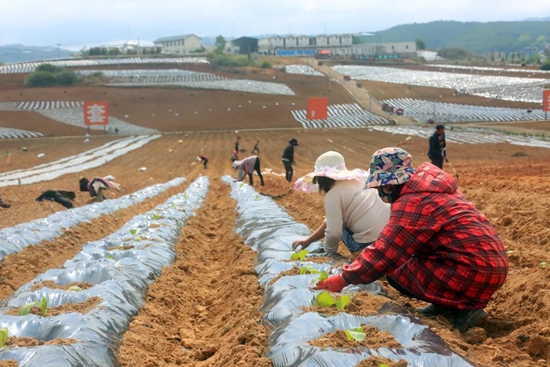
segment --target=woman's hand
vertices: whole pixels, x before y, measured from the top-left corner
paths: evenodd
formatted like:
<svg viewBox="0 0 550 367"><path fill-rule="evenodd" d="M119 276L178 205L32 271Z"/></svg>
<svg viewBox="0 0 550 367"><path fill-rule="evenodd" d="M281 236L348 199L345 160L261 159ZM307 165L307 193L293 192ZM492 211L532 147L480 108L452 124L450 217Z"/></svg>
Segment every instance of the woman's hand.
<svg viewBox="0 0 550 367"><path fill-rule="evenodd" d="M307 248L311 243L311 242L306 239L302 239L304 240L298 240L293 242L292 245L292 250L295 251L300 245L302 250Z"/></svg>

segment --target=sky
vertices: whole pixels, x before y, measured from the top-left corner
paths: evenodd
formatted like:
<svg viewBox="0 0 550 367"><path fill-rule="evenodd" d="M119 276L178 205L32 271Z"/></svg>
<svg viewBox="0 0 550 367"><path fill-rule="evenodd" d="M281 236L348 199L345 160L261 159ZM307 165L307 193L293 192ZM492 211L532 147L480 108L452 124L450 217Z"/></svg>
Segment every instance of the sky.
<svg viewBox="0 0 550 367"><path fill-rule="evenodd" d="M214 36L221 34L227 37L254 36L265 34L289 34L357 33L383 30L399 24L420 23L438 20L479 21L501 21L550 16L550 1L544 0L359 0L192 0L0 0L0 45L19 43L24 45L51 46L60 44L65 48L73 49L88 45L117 42L121 40L135 39L152 40L162 37L192 33L202 36Z"/></svg>

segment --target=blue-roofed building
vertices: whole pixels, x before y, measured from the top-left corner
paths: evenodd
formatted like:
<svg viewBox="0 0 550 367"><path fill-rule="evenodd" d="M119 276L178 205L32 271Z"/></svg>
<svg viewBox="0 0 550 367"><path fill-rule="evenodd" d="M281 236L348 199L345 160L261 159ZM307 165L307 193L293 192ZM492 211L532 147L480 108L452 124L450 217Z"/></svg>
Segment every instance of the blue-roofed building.
<svg viewBox="0 0 550 367"><path fill-rule="evenodd" d="M154 41L154 44L162 47L162 54L187 54L191 53L196 52L202 48L201 38L193 34L188 34L177 36L160 38Z"/></svg>

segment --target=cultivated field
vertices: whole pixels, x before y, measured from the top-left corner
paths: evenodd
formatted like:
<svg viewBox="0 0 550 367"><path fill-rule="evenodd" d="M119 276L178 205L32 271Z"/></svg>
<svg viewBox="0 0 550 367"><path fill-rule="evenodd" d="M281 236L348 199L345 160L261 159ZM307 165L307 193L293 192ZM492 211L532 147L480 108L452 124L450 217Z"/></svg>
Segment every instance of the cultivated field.
<svg viewBox="0 0 550 367"><path fill-rule="evenodd" d="M348 168L367 168L371 153L384 146L401 146L412 153L414 166L426 160L428 130L381 125L350 129L304 128L291 112L306 109L306 97L328 95L332 105L353 106L354 102L343 86L333 82L329 93L326 77L249 70L247 76L215 71L219 77L275 82L287 85L296 96L278 96L241 92L193 90L174 88L120 88L99 86L26 90L14 73L0 76L0 102L109 100L112 115L134 126L166 132L184 132L167 134L93 168L85 167L45 181L0 188L0 197L12 207L0 210L0 247L23 240L27 245L4 256L0 270L0 294L5 306L0 312L0 327L9 327L11 349L0 351L1 360L27 358L20 366L43 366L47 354L49 366L77 365L82 357L91 365L151 366L310 366L331 365L354 366L371 355L391 358L390 367L403 357L410 365L520 367L547 364L550 357L550 272L540 264L549 262L550 219L550 151L523 137L496 135L528 144L515 146L486 132L448 131L448 155L459 176L459 188L490 219L507 247L510 263L510 278L487 308L490 317L462 336L443 318L434 320L407 313L422 303L398 295L383 279L379 284L391 298L354 291L349 310L329 320L348 324L366 320L376 326L371 347L354 346L326 336L335 330L311 308L307 313L301 307L310 307L316 293L308 289L314 275L294 275L288 262L291 241L316 229L325 216L321 195L297 193L280 175L283 171L280 157L288 139L297 138L295 179L312 170L317 155L332 149L345 155ZM35 139L0 140L0 173L43 165L71 156L89 157L89 151L123 138L98 136L58 138L63 135L83 135L86 130L49 119L30 110L0 112L1 126L58 136ZM108 190L106 204L86 206L88 193L77 193L72 225L61 231L65 209L57 203L33 201L46 189L78 191L78 178L110 175L122 186L120 191ZM236 176L229 158L237 136L242 136L240 156L247 156L258 139L266 187L260 187L256 176L254 188L233 183L227 175ZM48 315L9 316L27 302L40 301L46 295L49 303ZM40 231L29 233L13 227L49 216L52 222L37 221ZM342 263L343 259L330 259L324 265L318 260L308 265L323 270ZM420 333L422 325L402 329L414 316L431 330ZM200 152L210 159L206 170L196 158ZM374 94L384 91L375 84L364 84ZM374 316L382 306L393 311L381 316ZM189 66L193 71L207 72L206 66ZM32 346L38 336L49 345ZM334 107L336 118L344 107ZM0 362L1 367L16 365Z"/></svg>

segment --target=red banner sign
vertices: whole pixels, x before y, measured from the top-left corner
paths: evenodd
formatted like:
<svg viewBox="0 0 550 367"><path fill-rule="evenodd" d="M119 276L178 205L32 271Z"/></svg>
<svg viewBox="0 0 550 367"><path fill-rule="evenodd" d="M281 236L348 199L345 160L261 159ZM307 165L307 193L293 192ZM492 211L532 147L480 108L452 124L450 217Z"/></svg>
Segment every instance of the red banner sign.
<svg viewBox="0 0 550 367"><path fill-rule="evenodd" d="M101 101L97 102L84 102L84 115L85 125L89 126L92 125L108 125L109 121L108 110L108 102Z"/></svg>
<svg viewBox="0 0 550 367"><path fill-rule="evenodd" d="M308 103L307 120L328 120L328 98L324 97L317 97L315 98L308 98Z"/></svg>

